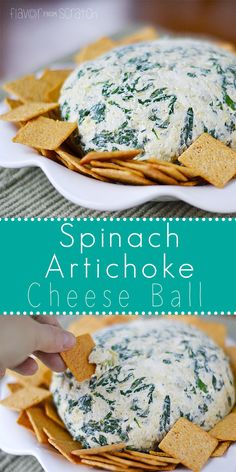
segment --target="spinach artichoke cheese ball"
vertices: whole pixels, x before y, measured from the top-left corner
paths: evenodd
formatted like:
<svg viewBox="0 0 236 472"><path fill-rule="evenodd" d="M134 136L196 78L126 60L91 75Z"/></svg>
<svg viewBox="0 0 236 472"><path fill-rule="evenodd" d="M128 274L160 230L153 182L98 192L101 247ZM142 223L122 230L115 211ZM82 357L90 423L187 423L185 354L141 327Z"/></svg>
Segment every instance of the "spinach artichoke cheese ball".
<svg viewBox="0 0 236 472"><path fill-rule="evenodd" d="M88 380L79 383L68 370L61 374L54 374L51 389L58 412L74 439L81 441L83 447L88 448L125 441L127 446L142 450L155 448L160 441L180 417L184 417L199 425L208 431L231 410L235 400L233 377L228 360L223 351L207 336L194 327L182 323L163 320L141 320L104 329L93 335L96 345L90 356L89 361L96 364L95 374Z"/></svg>
<svg viewBox="0 0 236 472"><path fill-rule="evenodd" d="M139 148L144 151L140 158L157 157L164 160L172 160L182 152L205 131L236 150L236 55L226 51L213 43L191 39L174 39L164 38L158 40L140 43L117 48L90 62L82 63L67 79L62 89L60 103L62 119L73 122L77 120L79 133L75 141L84 154L92 150L108 151Z"/></svg>

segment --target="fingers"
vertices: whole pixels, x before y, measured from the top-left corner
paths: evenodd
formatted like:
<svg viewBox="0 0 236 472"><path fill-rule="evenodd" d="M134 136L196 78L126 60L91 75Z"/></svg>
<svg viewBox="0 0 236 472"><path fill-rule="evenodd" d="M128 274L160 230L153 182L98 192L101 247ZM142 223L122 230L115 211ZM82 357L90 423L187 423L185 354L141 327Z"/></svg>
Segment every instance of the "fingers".
<svg viewBox="0 0 236 472"><path fill-rule="evenodd" d="M36 335L35 344L36 348L35 351L42 351L46 353L59 353L71 349L74 345L76 341L75 336L67 331L62 330L62 329L52 325L44 324L39 323L36 331Z"/></svg>
<svg viewBox="0 0 236 472"><path fill-rule="evenodd" d="M56 372L63 372L66 368L66 366L62 358L59 354L54 354L38 352L33 353L36 355L38 359L39 359L53 371Z"/></svg>
<svg viewBox="0 0 236 472"><path fill-rule="evenodd" d="M58 327L60 327L60 324L57 319L56 316L42 315L36 315L32 316L32 318L39 323L44 324L52 325Z"/></svg>
<svg viewBox="0 0 236 472"><path fill-rule="evenodd" d="M38 365L36 361L33 358L29 357L26 360L14 368L13 370L20 374L25 375L31 375L35 374L38 369Z"/></svg>

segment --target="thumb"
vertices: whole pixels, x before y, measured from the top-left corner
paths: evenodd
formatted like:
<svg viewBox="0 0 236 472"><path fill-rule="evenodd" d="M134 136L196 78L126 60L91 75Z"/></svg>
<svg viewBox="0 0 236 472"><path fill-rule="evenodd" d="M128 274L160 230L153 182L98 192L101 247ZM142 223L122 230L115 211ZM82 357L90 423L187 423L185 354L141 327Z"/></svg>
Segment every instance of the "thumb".
<svg viewBox="0 0 236 472"><path fill-rule="evenodd" d="M41 351L47 353L59 353L67 350L73 347L76 341L75 336L71 333L62 329L59 327L53 325L43 324L37 323L37 329L36 346L35 351Z"/></svg>

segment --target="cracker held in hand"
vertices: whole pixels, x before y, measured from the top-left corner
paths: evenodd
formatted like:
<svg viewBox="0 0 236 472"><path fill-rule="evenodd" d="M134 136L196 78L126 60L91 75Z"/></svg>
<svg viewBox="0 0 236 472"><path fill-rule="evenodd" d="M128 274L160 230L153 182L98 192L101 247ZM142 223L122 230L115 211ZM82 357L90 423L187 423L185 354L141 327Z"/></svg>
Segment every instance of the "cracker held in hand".
<svg viewBox="0 0 236 472"><path fill-rule="evenodd" d="M96 368L95 364L89 363L89 356L95 346L95 344L90 334L84 334L77 337L76 340L76 344L73 348L68 351L60 353L65 363L72 373L76 379L80 382L90 378L95 372L95 368Z"/></svg>
<svg viewBox="0 0 236 472"><path fill-rule="evenodd" d="M217 187L222 188L236 175L236 152L220 141L205 133L204 133L179 157L179 161L186 166L189 167L198 173L200 177L204 178L208 182Z"/></svg>
<svg viewBox="0 0 236 472"><path fill-rule="evenodd" d="M159 448L163 451L177 459L188 468L195 472L200 471L218 445L218 441L207 433L203 429L184 418L180 418L164 438L159 445Z"/></svg>
<svg viewBox="0 0 236 472"><path fill-rule="evenodd" d="M21 128L13 139L13 143L14 142L30 146L39 149L55 150L68 138L77 127L77 123L70 123L61 121L57 121L44 117L40 117L36 119L29 122L22 128Z"/></svg>

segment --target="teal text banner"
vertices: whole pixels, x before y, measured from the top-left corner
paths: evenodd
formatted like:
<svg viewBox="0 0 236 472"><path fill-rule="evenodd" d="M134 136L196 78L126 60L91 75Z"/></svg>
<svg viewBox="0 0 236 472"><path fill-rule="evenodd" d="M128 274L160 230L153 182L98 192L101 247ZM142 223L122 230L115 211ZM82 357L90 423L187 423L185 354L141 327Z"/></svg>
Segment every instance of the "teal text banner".
<svg viewBox="0 0 236 472"><path fill-rule="evenodd" d="M0 313L9 314L68 314L97 313L101 314L122 313L157 314L167 313L236 314L236 219L230 219L85 219L62 219L1 219L0 224Z"/></svg>

